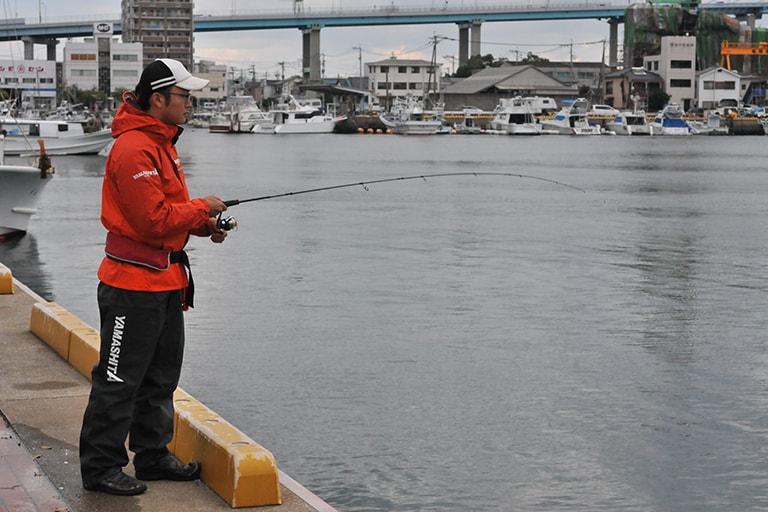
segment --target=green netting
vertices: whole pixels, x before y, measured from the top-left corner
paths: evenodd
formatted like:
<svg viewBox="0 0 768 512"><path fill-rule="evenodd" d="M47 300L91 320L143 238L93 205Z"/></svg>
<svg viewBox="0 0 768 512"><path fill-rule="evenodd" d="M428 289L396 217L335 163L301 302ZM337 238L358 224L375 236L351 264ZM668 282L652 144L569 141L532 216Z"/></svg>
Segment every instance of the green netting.
<svg viewBox="0 0 768 512"><path fill-rule="evenodd" d="M737 42L768 42L768 28L751 28L724 14L704 10L694 13L678 4L672 5L634 4L625 10L624 43L625 63L634 66L642 65L642 57L658 52L661 37L669 35L684 35L691 31L691 21L695 20L693 32L696 38L696 47L697 69L703 69L720 64L720 50L722 41ZM751 73L765 74L768 67L768 56L752 57ZM741 69L745 57L731 56L731 65L732 69Z"/></svg>

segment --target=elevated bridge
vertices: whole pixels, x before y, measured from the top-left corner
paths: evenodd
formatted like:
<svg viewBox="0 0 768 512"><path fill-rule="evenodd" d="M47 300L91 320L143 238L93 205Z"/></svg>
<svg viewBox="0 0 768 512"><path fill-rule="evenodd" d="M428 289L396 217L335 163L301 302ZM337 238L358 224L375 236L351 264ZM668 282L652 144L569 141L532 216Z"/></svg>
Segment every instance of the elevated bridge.
<svg viewBox="0 0 768 512"><path fill-rule="evenodd" d="M625 10L632 2L616 0L584 0L580 2L553 0L539 0L526 3L513 2L481 7L469 5L460 7L407 7L393 4L366 8L232 11L200 12L195 14L193 29L196 33L253 30L299 29L304 37L304 61L305 77L312 79L320 78L320 30L326 27L374 26L455 23L459 28L459 63L464 64L470 55L480 55L482 23L500 22L598 19L609 23L609 64L616 65L618 42L618 24L623 22ZM86 37L93 35L95 23L106 22L112 24L114 34L121 34L120 15L95 17L83 15L65 19L48 19L43 22L21 19L10 19L0 22L0 41L24 40L25 44L25 58L33 58L33 44L44 44L48 45L48 60L55 60L55 46L59 38ZM752 0L730 0L701 3L698 9L724 13L741 17L751 15L759 20L768 10L768 2Z"/></svg>

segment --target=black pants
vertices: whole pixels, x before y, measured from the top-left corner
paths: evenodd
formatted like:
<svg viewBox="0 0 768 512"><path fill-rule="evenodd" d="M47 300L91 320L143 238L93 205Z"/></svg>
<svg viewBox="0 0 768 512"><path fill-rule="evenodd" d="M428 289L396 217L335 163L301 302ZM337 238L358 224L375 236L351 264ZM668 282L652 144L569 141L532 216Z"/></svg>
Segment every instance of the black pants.
<svg viewBox="0 0 768 512"><path fill-rule="evenodd" d="M98 289L101 330L100 360L92 371L92 386L80 436L80 453L81 471L84 487L90 487L107 477L117 473L129 462L125 441L129 437L129 448L135 454L133 463L136 468L147 467L168 454L167 445L172 438L174 421L173 393L178 385L182 363L184 343L184 322L180 291L160 292L140 292L123 290L100 283Z"/></svg>

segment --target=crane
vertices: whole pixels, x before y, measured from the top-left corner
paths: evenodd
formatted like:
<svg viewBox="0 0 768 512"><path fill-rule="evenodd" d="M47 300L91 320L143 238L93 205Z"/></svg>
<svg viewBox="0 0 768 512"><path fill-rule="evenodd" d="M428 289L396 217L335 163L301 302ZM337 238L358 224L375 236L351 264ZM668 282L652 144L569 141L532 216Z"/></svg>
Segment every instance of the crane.
<svg viewBox="0 0 768 512"><path fill-rule="evenodd" d="M768 55L768 42L753 43L731 42L725 40L721 42L721 60L720 65L722 68L725 63L728 70L731 70L730 57L732 55Z"/></svg>

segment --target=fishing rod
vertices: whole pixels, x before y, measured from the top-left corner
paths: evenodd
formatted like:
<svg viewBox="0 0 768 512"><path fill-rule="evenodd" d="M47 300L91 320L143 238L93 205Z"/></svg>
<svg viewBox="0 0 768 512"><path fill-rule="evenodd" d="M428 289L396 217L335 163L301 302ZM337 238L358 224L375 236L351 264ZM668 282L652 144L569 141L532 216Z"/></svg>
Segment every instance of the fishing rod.
<svg viewBox="0 0 768 512"><path fill-rule="evenodd" d="M584 189L562 182L547 178L531 175L503 172L451 172L449 173L436 173L404 176L346 183L328 186L261 196L245 199L236 199L223 201L227 207L239 205L243 203L273 199L350 187L361 187L368 192L368 185L391 182L421 179L426 182L428 178L459 176L496 176L517 177L523 179L534 179L573 189L585 193ZM217 220L219 229L230 230L238 226L235 217L222 218L220 213Z"/></svg>

